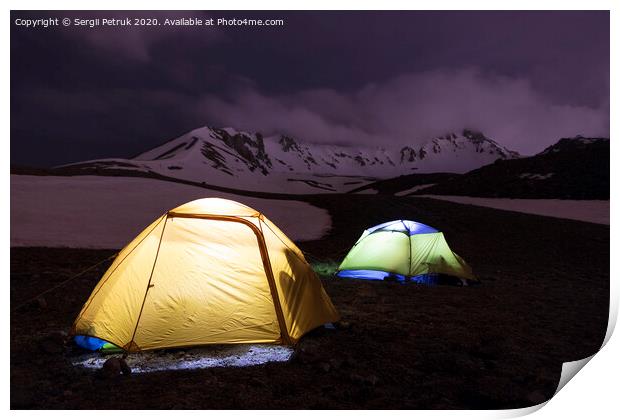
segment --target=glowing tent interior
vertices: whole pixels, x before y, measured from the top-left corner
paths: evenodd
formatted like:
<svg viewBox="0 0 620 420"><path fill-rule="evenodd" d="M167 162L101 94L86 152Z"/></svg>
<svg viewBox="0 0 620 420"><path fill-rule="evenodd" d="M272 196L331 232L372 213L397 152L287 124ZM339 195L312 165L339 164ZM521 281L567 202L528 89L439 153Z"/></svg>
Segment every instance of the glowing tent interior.
<svg viewBox="0 0 620 420"><path fill-rule="evenodd" d="M228 343L270 343L293 344L305 333L323 324L337 321L339 316L319 280L296 245L262 213L234 201L215 198L206 198L187 203L165 213L149 226L121 251L95 288L76 319L71 332L77 343L92 350L115 346L129 352L166 348Z"/></svg>
<svg viewBox="0 0 620 420"><path fill-rule="evenodd" d="M469 280L475 280L472 270L464 260L450 249L442 232L424 224L407 220L394 220L366 229L354 245L338 268L336 275L340 277L376 280L393 279L400 282L411 281L419 283L435 283L439 274Z"/></svg>

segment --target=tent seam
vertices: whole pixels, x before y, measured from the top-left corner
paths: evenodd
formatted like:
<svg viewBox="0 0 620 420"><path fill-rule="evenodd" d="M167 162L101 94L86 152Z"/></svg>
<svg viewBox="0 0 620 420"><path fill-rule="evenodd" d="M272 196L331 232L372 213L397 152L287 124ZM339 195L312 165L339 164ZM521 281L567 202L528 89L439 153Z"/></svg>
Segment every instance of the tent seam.
<svg viewBox="0 0 620 420"><path fill-rule="evenodd" d="M167 221L169 217L167 213L164 220L164 226L162 227L162 231L158 245L151 272L149 278L140 310L132 336L128 344L130 349L126 349L127 353L131 348L132 344L135 344L134 340L141 317L145 304L146 299L148 295L148 292L151 286L151 283L157 261L163 238Z"/></svg>

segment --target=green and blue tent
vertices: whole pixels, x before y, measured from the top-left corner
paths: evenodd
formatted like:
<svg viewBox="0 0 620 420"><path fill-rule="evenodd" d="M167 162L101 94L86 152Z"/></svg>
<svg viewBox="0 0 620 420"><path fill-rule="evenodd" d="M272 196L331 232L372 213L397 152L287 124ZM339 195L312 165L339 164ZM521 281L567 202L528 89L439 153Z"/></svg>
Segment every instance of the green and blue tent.
<svg viewBox="0 0 620 420"><path fill-rule="evenodd" d="M442 232L424 224L408 220L395 220L378 225L365 230L338 268L336 275L340 277L373 280L393 279L400 282L412 281L419 283L434 283L439 275L446 275L468 280L475 280L471 267L458 255L452 251L448 245Z"/></svg>

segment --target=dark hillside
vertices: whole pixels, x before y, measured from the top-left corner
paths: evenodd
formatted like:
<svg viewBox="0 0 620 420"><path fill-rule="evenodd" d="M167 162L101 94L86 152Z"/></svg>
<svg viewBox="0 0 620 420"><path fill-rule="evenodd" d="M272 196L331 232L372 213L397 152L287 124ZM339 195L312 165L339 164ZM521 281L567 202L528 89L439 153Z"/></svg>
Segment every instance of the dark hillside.
<svg viewBox="0 0 620 420"><path fill-rule="evenodd" d="M413 194L457 195L483 197L569 199L595 199L608 200L610 195L610 151L609 138L565 138L536 155L531 157L507 160L499 160L491 164L418 191Z"/></svg>

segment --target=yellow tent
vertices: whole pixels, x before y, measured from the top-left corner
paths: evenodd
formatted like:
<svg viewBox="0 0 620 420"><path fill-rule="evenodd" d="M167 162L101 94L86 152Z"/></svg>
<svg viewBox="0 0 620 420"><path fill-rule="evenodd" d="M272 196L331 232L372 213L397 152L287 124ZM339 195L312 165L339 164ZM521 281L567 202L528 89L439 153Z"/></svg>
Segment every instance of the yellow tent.
<svg viewBox="0 0 620 420"><path fill-rule="evenodd" d="M319 280L296 245L260 212L234 201L215 198L207 198L186 203L162 215L123 248L97 285L75 321L72 330L72 335L98 338L130 352L144 350L223 343L272 343L293 344L307 332L325 323L338 321L339 316Z"/></svg>

